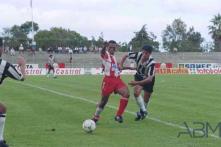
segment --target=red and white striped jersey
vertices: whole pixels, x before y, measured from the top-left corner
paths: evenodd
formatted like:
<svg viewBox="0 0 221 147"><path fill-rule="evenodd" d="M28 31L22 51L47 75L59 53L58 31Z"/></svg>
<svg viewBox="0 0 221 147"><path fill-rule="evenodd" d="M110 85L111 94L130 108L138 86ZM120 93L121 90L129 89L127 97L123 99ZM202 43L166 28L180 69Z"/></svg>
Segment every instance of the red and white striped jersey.
<svg viewBox="0 0 221 147"><path fill-rule="evenodd" d="M120 76L120 71L118 67L117 61L115 57L116 56L111 55L107 50L105 54L101 54L102 64L103 69L104 67L104 75L110 77L115 77L115 78Z"/></svg>

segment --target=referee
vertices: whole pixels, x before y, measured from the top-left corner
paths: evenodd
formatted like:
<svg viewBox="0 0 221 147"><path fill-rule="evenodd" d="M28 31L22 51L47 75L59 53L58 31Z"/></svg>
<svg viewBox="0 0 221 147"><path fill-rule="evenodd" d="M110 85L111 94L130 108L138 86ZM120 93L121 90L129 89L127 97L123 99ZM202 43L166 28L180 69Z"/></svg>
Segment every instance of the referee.
<svg viewBox="0 0 221 147"><path fill-rule="evenodd" d="M134 81L129 82L129 86L130 84L133 88L134 86L134 93L135 99L139 107L139 111L137 113L137 117L136 115L135 121L143 120L146 117L147 113L147 106L150 98L153 91L154 84L155 80L155 62L151 55L153 48L153 47L149 45L146 45L142 47L142 51L140 52L130 52L126 55L122 57L120 65L121 70L128 67L123 67L123 65L127 57L128 58L136 61L136 73L134 76ZM144 92L144 97L142 97L142 93L141 95L142 89Z"/></svg>
<svg viewBox="0 0 221 147"><path fill-rule="evenodd" d="M3 41L2 43L3 39L1 37L0 39L0 84L2 84L3 80L7 77L9 77L16 80L23 81L24 81L25 77L25 61L23 56L22 58L21 54L18 58L18 63L17 61L19 68L20 66L20 71L17 70L13 65L2 59L1 60L1 56L3 52L3 47L2 49ZM6 117L6 106L4 105L0 102L0 147L8 147L8 146L4 140L3 136L4 130L5 121Z"/></svg>

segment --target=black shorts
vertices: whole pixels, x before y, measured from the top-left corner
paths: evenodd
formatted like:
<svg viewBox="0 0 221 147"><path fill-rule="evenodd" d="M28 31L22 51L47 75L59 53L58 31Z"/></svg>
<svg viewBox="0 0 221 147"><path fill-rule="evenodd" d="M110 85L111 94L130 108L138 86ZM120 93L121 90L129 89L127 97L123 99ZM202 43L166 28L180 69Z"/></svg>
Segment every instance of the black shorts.
<svg viewBox="0 0 221 147"><path fill-rule="evenodd" d="M154 77L151 83L146 84L142 86L144 91L151 93L153 92L153 89L155 81L155 77ZM145 79L141 76L137 74L135 74L134 77L135 81L141 81Z"/></svg>
<svg viewBox="0 0 221 147"><path fill-rule="evenodd" d="M48 68L49 71L53 70L54 72L54 67L53 66L49 64L48 67Z"/></svg>

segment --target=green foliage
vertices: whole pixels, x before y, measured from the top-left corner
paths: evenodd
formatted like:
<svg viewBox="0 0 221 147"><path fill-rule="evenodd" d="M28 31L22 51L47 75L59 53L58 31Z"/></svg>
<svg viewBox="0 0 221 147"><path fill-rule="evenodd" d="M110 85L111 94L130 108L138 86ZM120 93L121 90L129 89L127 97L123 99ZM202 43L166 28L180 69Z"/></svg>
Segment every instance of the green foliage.
<svg viewBox="0 0 221 147"><path fill-rule="evenodd" d="M30 32L31 34L32 28L32 22L30 21L28 21L26 22L20 26L20 27L23 33L24 32L27 36ZM39 27L37 23L33 22L33 31L36 32L39 30Z"/></svg>
<svg viewBox="0 0 221 147"><path fill-rule="evenodd" d="M159 50L159 42L156 41L156 36L151 32L147 32L146 27L146 25L143 25L140 31L136 32L135 33L135 37L133 38L132 39L129 44L132 45L134 51L140 51L140 50L143 46L147 44L153 46L154 50L157 51Z"/></svg>
<svg viewBox="0 0 221 147"><path fill-rule="evenodd" d="M30 21L28 21L26 22L20 26L16 25L14 25L10 28L4 28L3 31L4 31L3 34L6 44L4 44L10 47L17 48L17 50L21 43L26 48L30 47L29 46L30 38L29 40L28 35L31 31L32 27L32 25ZM37 31L39 28L37 23L33 22L34 31Z"/></svg>
<svg viewBox="0 0 221 147"><path fill-rule="evenodd" d="M221 16L218 12L218 14L214 16L214 17L211 21L212 25L208 26L209 30L209 32L211 35L214 41L214 46L215 44L214 49L214 51L221 51Z"/></svg>
<svg viewBox="0 0 221 147"><path fill-rule="evenodd" d="M119 47L118 51L123 52L129 52L129 45L125 42L121 43L119 43Z"/></svg>
<svg viewBox="0 0 221 147"><path fill-rule="evenodd" d="M74 31L69 30L69 29L67 30L63 28L59 28L53 27L55 28L51 28L49 31L45 30L40 31L35 35L35 39L39 47L40 47L44 49L50 48L48 47L55 48L61 46L68 46L72 48L78 46L76 47L85 46L89 46L89 43L87 38Z"/></svg>
<svg viewBox="0 0 221 147"><path fill-rule="evenodd" d="M188 51L195 52L202 51L201 44L203 42L203 38L202 38L200 33L194 31L194 27L190 27L188 31L187 30L187 25L180 19L175 19L172 24L173 25L168 25L164 31L163 32L162 38L163 42L163 48L168 51L173 52L175 48L179 51Z"/></svg>
<svg viewBox="0 0 221 147"><path fill-rule="evenodd" d="M11 26L13 27L9 29L11 30L9 31L10 35L8 39L10 39L5 41L8 42L11 46L12 47L17 48L21 45L19 44L23 44L24 47L27 47L28 46L27 39L28 39L26 34L22 31L20 26L16 25L13 25L15 26Z"/></svg>

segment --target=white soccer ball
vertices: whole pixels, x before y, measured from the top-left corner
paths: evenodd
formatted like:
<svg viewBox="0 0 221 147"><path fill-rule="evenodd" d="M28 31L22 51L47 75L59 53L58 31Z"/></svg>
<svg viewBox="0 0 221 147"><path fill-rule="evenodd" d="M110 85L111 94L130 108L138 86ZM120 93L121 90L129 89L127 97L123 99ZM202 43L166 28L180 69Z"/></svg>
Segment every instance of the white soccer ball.
<svg viewBox="0 0 221 147"><path fill-rule="evenodd" d="M93 132L96 128L96 124L93 120L89 119L88 119L84 121L82 127L83 128L85 132L89 133Z"/></svg>

